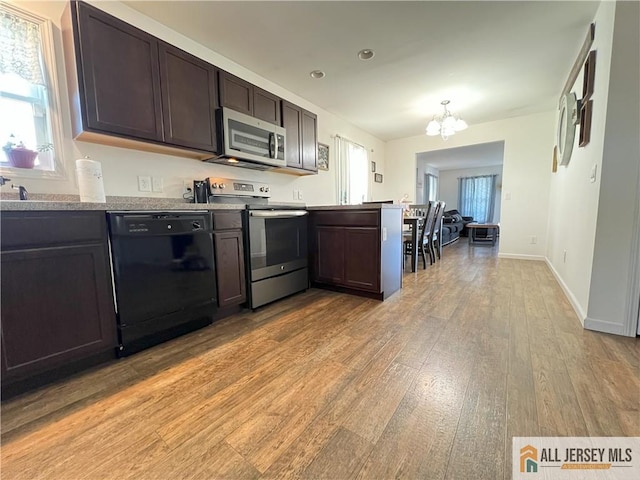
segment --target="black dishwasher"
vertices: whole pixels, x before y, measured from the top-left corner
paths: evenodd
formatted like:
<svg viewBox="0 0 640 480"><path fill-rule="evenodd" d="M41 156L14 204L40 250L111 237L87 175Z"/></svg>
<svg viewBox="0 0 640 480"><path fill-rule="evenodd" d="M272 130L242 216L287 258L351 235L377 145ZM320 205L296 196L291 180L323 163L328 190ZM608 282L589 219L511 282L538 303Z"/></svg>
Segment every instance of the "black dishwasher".
<svg viewBox="0 0 640 480"><path fill-rule="evenodd" d="M211 215L207 212L108 212L119 338L119 355L124 356L212 323L216 307L216 293Z"/></svg>

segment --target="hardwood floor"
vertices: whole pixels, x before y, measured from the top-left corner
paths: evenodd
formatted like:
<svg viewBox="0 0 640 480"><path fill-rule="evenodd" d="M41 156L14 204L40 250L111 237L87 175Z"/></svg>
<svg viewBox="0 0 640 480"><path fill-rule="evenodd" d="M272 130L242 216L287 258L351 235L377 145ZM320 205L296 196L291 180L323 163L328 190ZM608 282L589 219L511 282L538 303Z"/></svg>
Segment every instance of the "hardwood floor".
<svg viewBox="0 0 640 480"><path fill-rule="evenodd" d="M165 344L2 404L1 479L271 479L275 478L382 479L492 479L510 478L511 437L547 435L640 436L640 341L583 330L548 268L542 262L496 259L494 248L468 247L465 241L444 248L443 260L425 270L405 274L403 289L384 302L314 289L251 313L246 312Z"/></svg>

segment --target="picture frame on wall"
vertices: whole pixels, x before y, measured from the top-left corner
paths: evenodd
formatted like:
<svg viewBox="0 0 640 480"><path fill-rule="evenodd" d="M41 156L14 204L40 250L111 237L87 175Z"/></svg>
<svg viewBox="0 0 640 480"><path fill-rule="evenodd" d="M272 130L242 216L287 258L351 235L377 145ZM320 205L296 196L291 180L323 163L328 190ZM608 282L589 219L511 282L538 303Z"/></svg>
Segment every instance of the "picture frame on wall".
<svg viewBox="0 0 640 480"><path fill-rule="evenodd" d="M383 183L383 175L378 173L376 173L374 177L374 181L377 183Z"/></svg>
<svg viewBox="0 0 640 480"><path fill-rule="evenodd" d="M317 166L319 170L329 170L329 146L325 144L318 143L318 157Z"/></svg>
<svg viewBox="0 0 640 480"><path fill-rule="evenodd" d="M376 163L375 161L371 161L371 172L374 173L376 172Z"/></svg>

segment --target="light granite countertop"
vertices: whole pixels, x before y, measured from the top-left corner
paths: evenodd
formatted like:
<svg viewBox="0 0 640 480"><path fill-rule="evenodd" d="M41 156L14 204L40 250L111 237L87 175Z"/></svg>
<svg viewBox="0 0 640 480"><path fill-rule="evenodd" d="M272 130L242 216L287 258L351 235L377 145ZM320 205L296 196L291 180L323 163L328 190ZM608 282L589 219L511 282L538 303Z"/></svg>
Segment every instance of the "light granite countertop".
<svg viewBox="0 0 640 480"><path fill-rule="evenodd" d="M17 199L17 194L2 192L0 196L0 211L38 211L43 210L54 211L85 211L89 210L100 211L137 211L192 210L243 210L247 205L240 200L230 203L195 204L178 198L130 197L106 196L106 203L81 202L79 195L55 194L31 194L29 200L21 201ZM302 208L306 208L305 203L296 203L268 202L272 206L289 206L293 205Z"/></svg>
<svg viewBox="0 0 640 480"><path fill-rule="evenodd" d="M40 211L44 210L53 211L79 211L83 210L112 211L136 211L159 210L207 210L230 209L245 209L245 204L198 204L175 201L158 201L158 199L150 199L150 201L141 202L139 201L119 201L109 200L105 203L96 203L73 201L58 201L36 200L18 201L20 200L0 200L0 211Z"/></svg>
<svg viewBox="0 0 640 480"><path fill-rule="evenodd" d="M194 204L178 198L126 197L117 197L107 196L106 203L81 202L78 195L48 194L37 194L31 195L31 199L24 201L17 200L16 195L4 193L0 197L0 211L37 211L42 210L55 211L84 211L88 210L105 211L187 210L197 210L244 209L246 205L242 203L226 203ZM269 202L271 206L285 205L289 206L294 205L313 211L396 209L401 209L404 205L385 203L372 203L361 205L341 205L307 206L305 204Z"/></svg>

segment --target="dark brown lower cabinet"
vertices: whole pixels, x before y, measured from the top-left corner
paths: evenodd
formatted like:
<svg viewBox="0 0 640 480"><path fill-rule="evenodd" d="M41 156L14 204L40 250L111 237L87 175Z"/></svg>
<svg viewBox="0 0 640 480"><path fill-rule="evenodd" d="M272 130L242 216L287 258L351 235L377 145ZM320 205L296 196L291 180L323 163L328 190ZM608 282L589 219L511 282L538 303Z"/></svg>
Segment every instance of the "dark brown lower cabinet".
<svg viewBox="0 0 640 480"><path fill-rule="evenodd" d="M1 269L1 330L2 352L1 371L3 385L64 366L100 354L114 355L117 342L115 313L112 292L104 212L65 213L59 212L5 212L2 216L2 239L7 240L0 255ZM79 225L96 229L82 232L83 238L75 242L67 238ZM44 245L42 232L37 231L38 224L44 229L55 224L46 236L50 243ZM19 233L23 234L18 245L15 241Z"/></svg>
<svg viewBox="0 0 640 480"><path fill-rule="evenodd" d="M219 211L212 213L214 229L213 235L216 269L218 301L219 307L226 307L243 304L246 300L246 281L241 211Z"/></svg>
<svg viewBox="0 0 640 480"><path fill-rule="evenodd" d="M374 208L367 210L361 208L332 210L328 208L320 210L310 209L310 248L312 279L315 286L332 288L381 299L386 298L401 287L402 277L402 259L401 255L402 237L402 216L400 208Z"/></svg>
<svg viewBox="0 0 640 480"><path fill-rule="evenodd" d="M214 232L214 245L217 277L218 299L218 305L222 307L241 304L246 300L246 294L245 273L242 231L237 229L236 231L218 232Z"/></svg>
<svg viewBox="0 0 640 480"><path fill-rule="evenodd" d="M380 262L372 260L380 258L381 237L379 228L371 227L344 227L344 267L345 271L344 280L345 285L354 288L376 292L380 291Z"/></svg>
<svg viewBox="0 0 640 480"><path fill-rule="evenodd" d="M315 281L339 284L344 283L344 258L345 254L344 241L344 227L330 226L317 226L315 230L315 255L316 259L314 273L314 277Z"/></svg>

